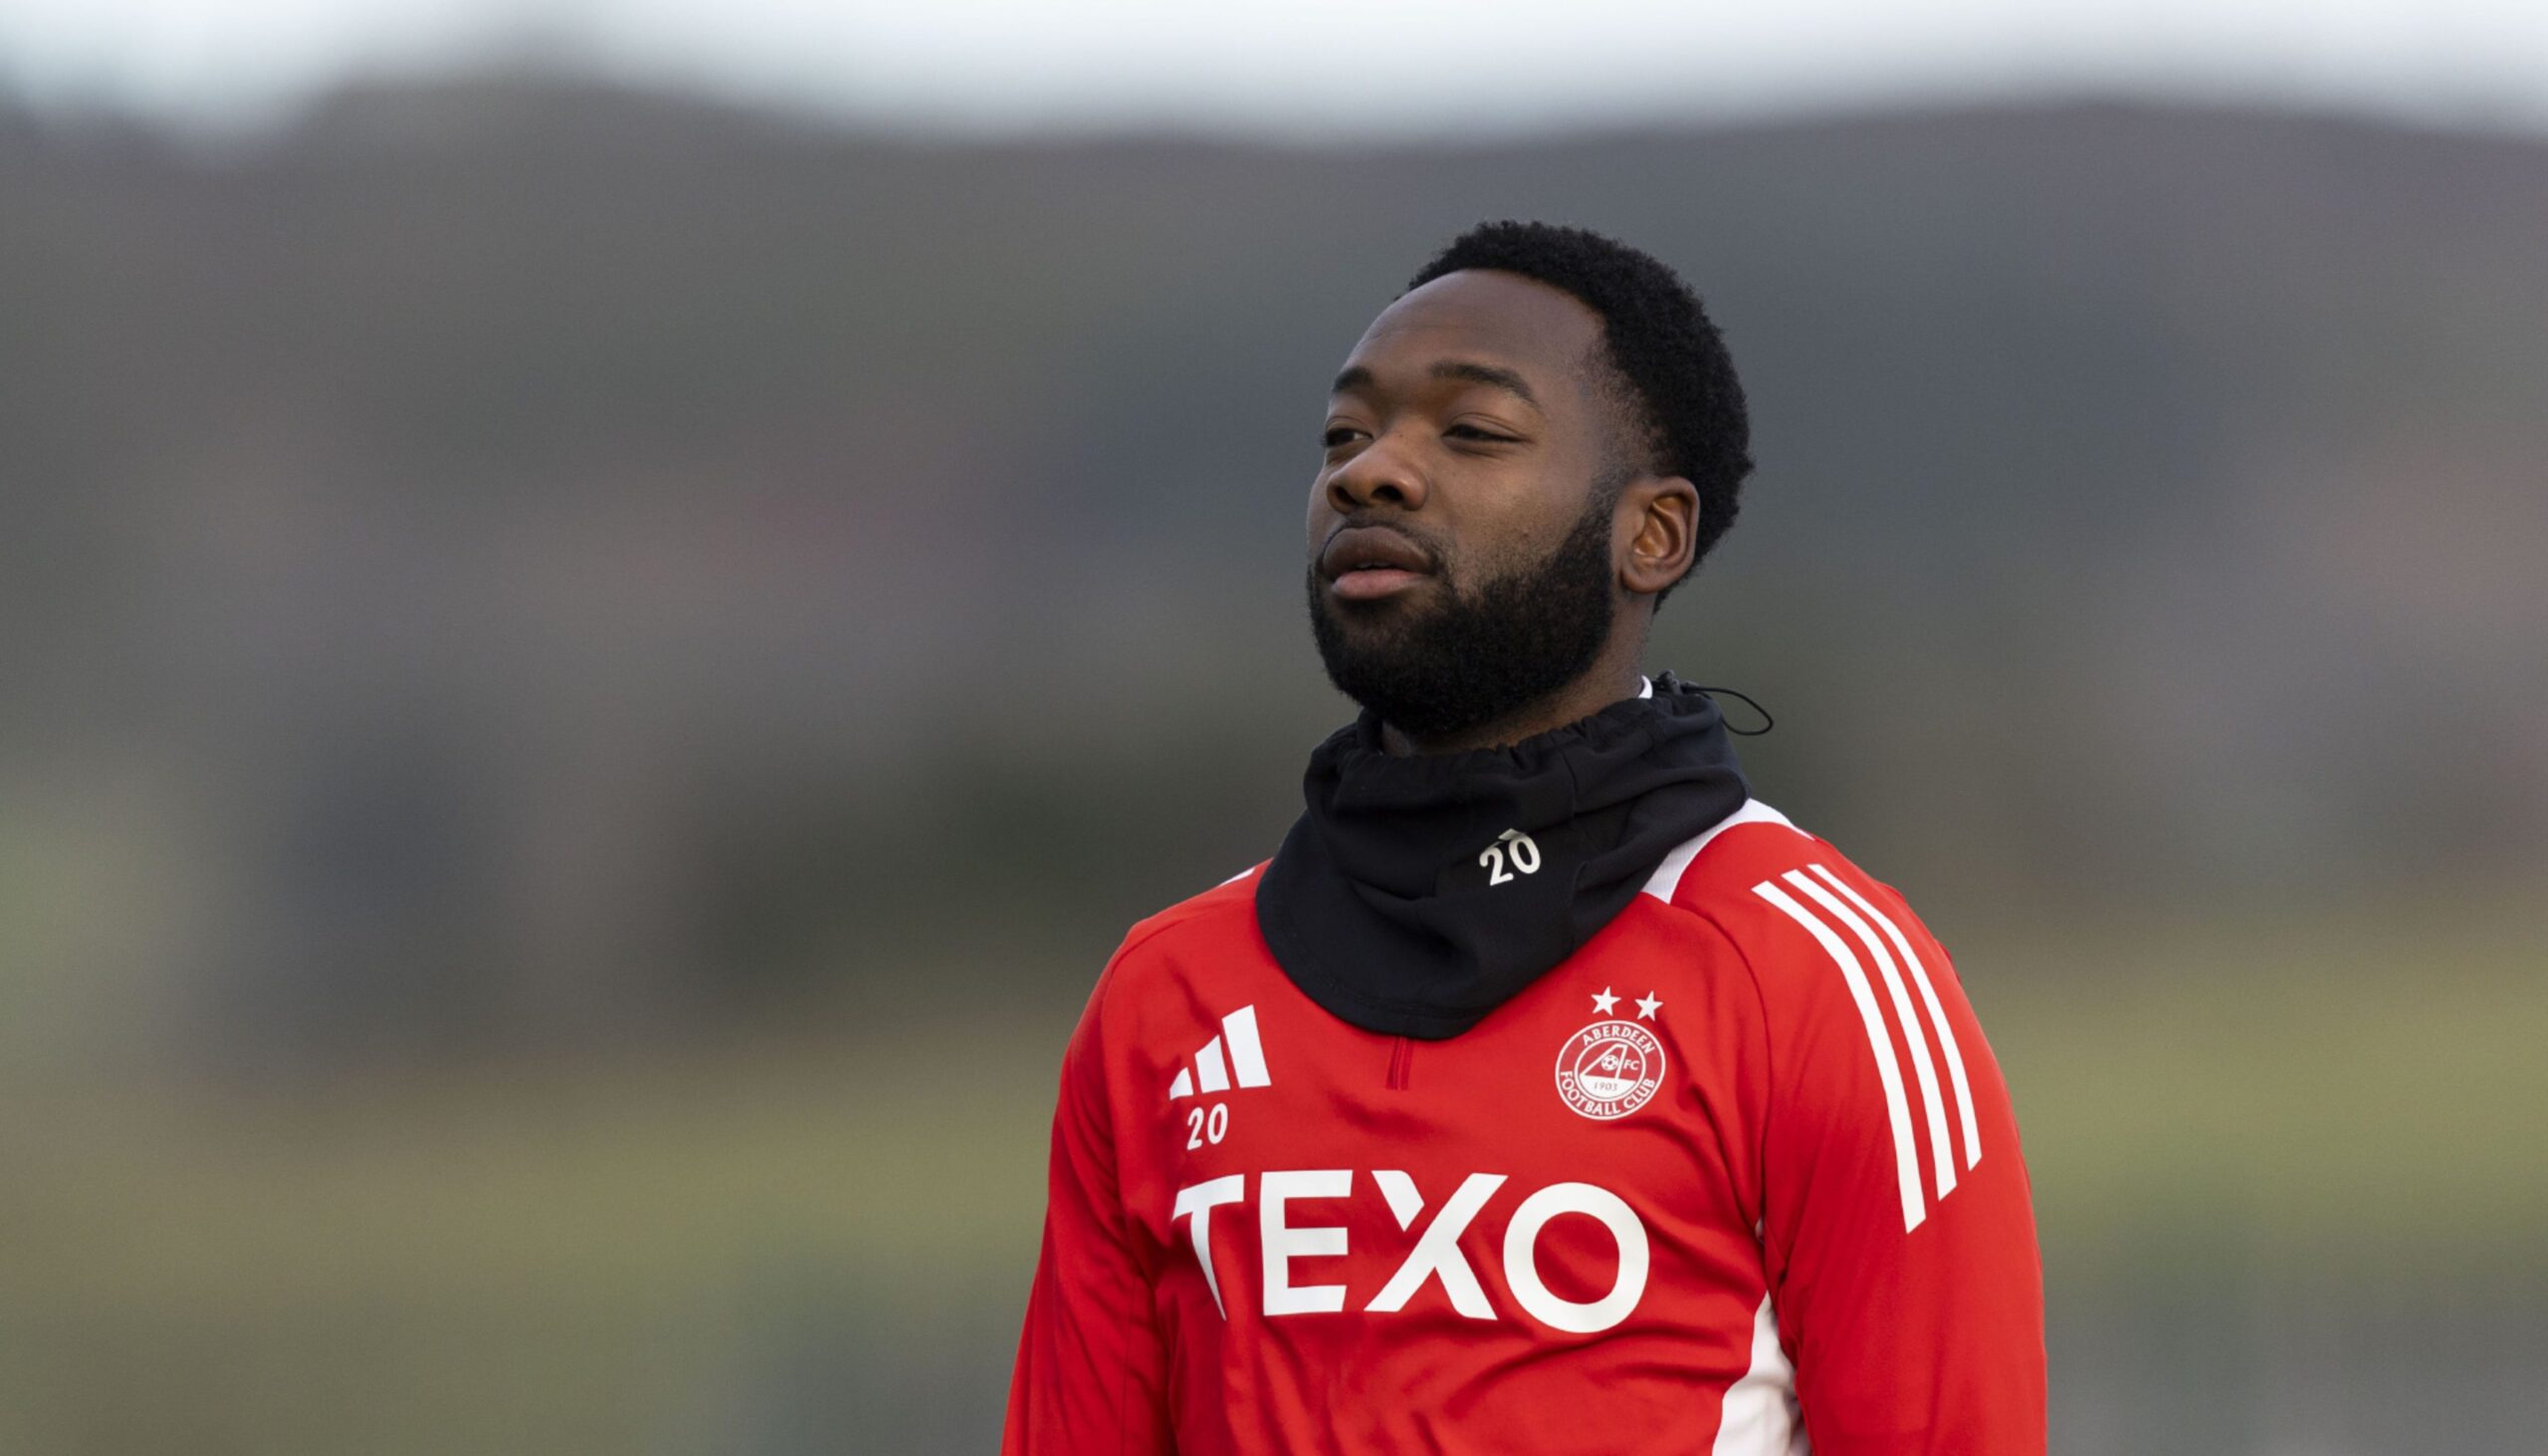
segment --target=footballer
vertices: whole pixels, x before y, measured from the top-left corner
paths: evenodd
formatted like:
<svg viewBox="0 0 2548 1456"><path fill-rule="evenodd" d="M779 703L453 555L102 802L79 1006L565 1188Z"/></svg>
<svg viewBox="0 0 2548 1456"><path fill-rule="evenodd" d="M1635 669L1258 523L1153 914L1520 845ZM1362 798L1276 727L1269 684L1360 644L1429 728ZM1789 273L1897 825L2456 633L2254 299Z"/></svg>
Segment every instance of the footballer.
<svg viewBox="0 0 2548 1456"><path fill-rule="evenodd" d="M1732 524L1749 461L1745 400L1721 337L1688 286L1650 255L1583 229L1500 221L1456 238L1364 332L1333 382L1307 515L1309 620L1328 675L1362 712L1309 754L1304 810L1269 861L1135 926L1104 969L1063 1056L1042 1248L1012 1378L1004 1447L1009 1456L1218 1456L1222 1453L1821 1453L1825 1456L2039 1456L2046 1444L2040 1263L2011 1097L1947 954L1897 893L1752 793L1710 697L1642 660L1654 611Z"/></svg>

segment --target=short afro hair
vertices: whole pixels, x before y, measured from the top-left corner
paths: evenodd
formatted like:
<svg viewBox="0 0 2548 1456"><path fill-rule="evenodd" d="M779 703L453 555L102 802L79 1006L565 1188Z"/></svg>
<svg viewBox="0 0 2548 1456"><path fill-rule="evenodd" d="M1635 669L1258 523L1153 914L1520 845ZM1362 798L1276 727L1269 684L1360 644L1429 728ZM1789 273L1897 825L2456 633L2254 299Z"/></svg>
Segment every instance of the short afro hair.
<svg viewBox="0 0 2548 1456"><path fill-rule="evenodd" d="M1636 248L1587 229L1544 223L1507 220L1482 223L1460 235L1409 280L1408 292L1455 271L1490 270L1517 274L1567 292L1601 317L1606 355L1633 428L1643 431L1644 467L1656 474L1686 478L1697 491L1700 509L1692 561L1694 568L1735 520L1742 483L1752 470L1745 396L1722 338L1692 290L1667 266Z"/></svg>

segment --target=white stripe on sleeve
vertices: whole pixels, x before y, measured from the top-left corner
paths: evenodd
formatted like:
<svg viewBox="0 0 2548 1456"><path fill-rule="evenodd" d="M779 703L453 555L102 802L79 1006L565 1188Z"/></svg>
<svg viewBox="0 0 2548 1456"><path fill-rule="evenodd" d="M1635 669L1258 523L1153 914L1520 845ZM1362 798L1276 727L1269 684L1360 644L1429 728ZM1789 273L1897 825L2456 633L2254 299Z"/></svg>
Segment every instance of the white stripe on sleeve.
<svg viewBox="0 0 2548 1456"><path fill-rule="evenodd" d="M1846 944L1819 919L1769 880L1756 885L1753 892L1784 913L1817 940L1840 971L1863 1022L1884 1092L1896 1156L1897 1174L1906 1232L1916 1228L1925 1219L1924 1196L1918 1170L1915 1141L1900 1073L1888 1033L1860 964Z"/></svg>
<svg viewBox="0 0 2548 1456"><path fill-rule="evenodd" d="M1966 1066L1952 1027L1920 959L1897 925L1850 886L1817 864L1814 869L1880 926L1908 967L1936 1029L1957 1100L1967 1156L1966 1167L1977 1166L1982 1154L1978 1126Z"/></svg>
<svg viewBox="0 0 2548 1456"><path fill-rule="evenodd" d="M1803 871L1791 871L1782 878L1813 899L1838 922L1848 928L1876 963L1909 1050L1922 1099L1937 1185L1937 1196L1942 1200L1956 1188L1955 1161L1942 1095L1927 1040L1893 957L1871 927L1850 908Z"/></svg>

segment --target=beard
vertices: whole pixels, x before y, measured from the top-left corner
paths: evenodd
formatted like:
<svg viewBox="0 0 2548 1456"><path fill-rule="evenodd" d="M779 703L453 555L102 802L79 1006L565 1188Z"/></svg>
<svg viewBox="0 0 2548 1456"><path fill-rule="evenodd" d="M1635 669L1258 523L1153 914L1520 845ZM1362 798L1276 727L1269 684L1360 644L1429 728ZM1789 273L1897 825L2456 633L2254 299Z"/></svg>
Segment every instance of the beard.
<svg viewBox="0 0 2548 1456"><path fill-rule="evenodd" d="M1560 543L1537 563L1472 583L1445 557L1436 576L1441 599L1419 605L1400 598L1364 603L1333 600L1313 564L1309 576L1311 626L1325 670L1337 690L1419 742L1455 736L1506 719L1571 685L1591 669L1609 637L1616 607L1612 591L1611 518L1616 492L1595 487L1592 501Z"/></svg>

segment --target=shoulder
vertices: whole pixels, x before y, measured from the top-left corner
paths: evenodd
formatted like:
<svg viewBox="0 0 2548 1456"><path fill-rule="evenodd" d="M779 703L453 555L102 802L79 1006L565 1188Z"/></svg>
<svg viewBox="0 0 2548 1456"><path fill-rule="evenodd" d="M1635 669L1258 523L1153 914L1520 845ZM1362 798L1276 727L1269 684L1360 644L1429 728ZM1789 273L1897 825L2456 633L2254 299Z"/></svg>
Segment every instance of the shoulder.
<svg viewBox="0 0 2548 1456"><path fill-rule="evenodd" d="M1834 1188L1858 1190L1860 1208L1882 1208L1877 1224L1890 1227L1897 1196L1902 1231L1918 1229L1962 1185L1995 1180L1988 1206L2014 1207L2025 1238L2023 1179L2007 1180L2005 1169L2023 1169L2014 1155L1986 1163L1986 1147L2017 1147L2016 1124L2003 1078L1948 952L1893 887L1873 878L1830 844L1757 804L1692 843L1676 877L1649 888L1669 905L1706 921L1734 944L1758 991L1771 1060L1770 1097L1780 1111L1769 1138L1787 1152L1770 1160L1788 1181L1787 1205L1795 1207L1814 1177ZM1976 1226L2005 1232L2012 1224L1987 1221Z"/></svg>
<svg viewBox="0 0 2548 1456"><path fill-rule="evenodd" d="M1181 942L1237 933L1253 934L1256 883L1268 862L1260 862L1215 885L1141 920L1132 925L1110 962L1110 971L1126 962L1162 952Z"/></svg>
<svg viewBox="0 0 2548 1456"><path fill-rule="evenodd" d="M1844 921L1847 913L1886 914L1889 908L1906 909L1896 891L1867 874L1831 843L1796 825L1776 809L1754 798L1715 826L1680 845L1658 864L1643 893L1675 908L1714 922L1740 942L1750 937L1734 934L1738 929L1799 920L1789 909L1793 905L1818 909Z"/></svg>
<svg viewBox="0 0 2548 1456"><path fill-rule="evenodd" d="M1775 1021L1780 1010L1809 1011L1851 1006L1860 973L1945 968L1945 955L1896 890L1868 874L1828 841L1805 830L1765 803L1753 799L1724 821L1679 847L1658 866L1644 893L1706 922L1735 946L1749 966Z"/></svg>
<svg viewBox="0 0 2548 1456"><path fill-rule="evenodd" d="M1821 840L1798 828L1785 814L1758 799L1749 799L1719 823L1680 844L1660 861L1643 889L1644 895L1694 913L1703 913L1712 892L1739 879L1745 867L1799 859L1803 850L1825 846Z"/></svg>
<svg viewBox="0 0 2548 1456"><path fill-rule="evenodd" d="M1100 1023L1159 1000L1176 978L1199 966L1226 962L1229 952L1259 941L1254 910L1255 889L1266 863L1262 862L1139 921L1130 928L1096 980L1076 1040L1088 1041L1098 1033Z"/></svg>

